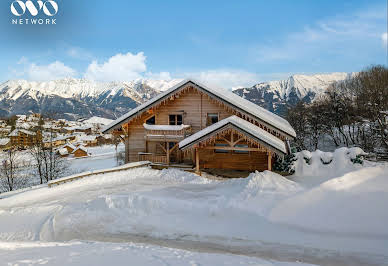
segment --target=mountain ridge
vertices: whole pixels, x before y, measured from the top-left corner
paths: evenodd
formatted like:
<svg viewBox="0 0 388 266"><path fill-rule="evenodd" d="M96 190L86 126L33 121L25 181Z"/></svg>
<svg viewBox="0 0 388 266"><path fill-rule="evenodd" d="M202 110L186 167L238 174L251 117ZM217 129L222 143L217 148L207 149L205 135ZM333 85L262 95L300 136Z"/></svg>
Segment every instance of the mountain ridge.
<svg viewBox="0 0 388 266"><path fill-rule="evenodd" d="M111 119L115 119L140 104L148 100L163 91L179 83L183 79L161 80L141 79L125 82L100 82L84 79L67 78L59 80L45 81L9 80L0 84L0 116L4 117L16 114L39 113L46 113L58 118L75 119L99 116ZM233 89L234 93L275 113L284 116L287 108L294 105L301 100L308 103L314 100L317 95L321 94L332 82L339 81L349 78L353 73L335 72L331 73L310 75L298 74L292 75L286 79L277 81L261 82L249 88Z"/></svg>

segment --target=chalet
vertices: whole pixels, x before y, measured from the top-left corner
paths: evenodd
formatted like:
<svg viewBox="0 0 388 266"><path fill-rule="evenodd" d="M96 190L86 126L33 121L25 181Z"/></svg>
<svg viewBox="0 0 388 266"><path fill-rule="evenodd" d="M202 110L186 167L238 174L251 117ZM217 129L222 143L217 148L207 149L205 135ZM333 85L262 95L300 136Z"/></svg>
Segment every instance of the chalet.
<svg viewBox="0 0 388 266"><path fill-rule="evenodd" d="M69 154L73 152L76 148L77 147L72 144L68 142L65 144L65 145L60 148L61 149L66 149L68 153Z"/></svg>
<svg viewBox="0 0 388 266"><path fill-rule="evenodd" d="M81 146L75 147L77 148L73 151L74 157L85 157L89 155L87 150L84 146L80 145Z"/></svg>
<svg viewBox="0 0 388 266"><path fill-rule="evenodd" d="M8 150L11 146L11 142L9 138L0 138L0 151Z"/></svg>
<svg viewBox="0 0 388 266"><path fill-rule="evenodd" d="M147 160L156 163L168 164L175 163L188 163L194 165L197 173L202 169L229 169L254 171L272 170L273 158L277 156L281 157L289 152L288 140L293 139L296 135L294 130L286 120L255 104L238 96L232 92L210 88L194 80L185 80L132 110L104 128L103 133L111 132L124 137L125 143L125 161L129 162Z"/></svg>
<svg viewBox="0 0 388 266"><path fill-rule="evenodd" d="M39 131L38 132L34 132L23 129L15 129L8 135L11 141L11 146L15 147L26 148L33 145L33 144L39 142L37 141L41 141L42 137Z"/></svg>

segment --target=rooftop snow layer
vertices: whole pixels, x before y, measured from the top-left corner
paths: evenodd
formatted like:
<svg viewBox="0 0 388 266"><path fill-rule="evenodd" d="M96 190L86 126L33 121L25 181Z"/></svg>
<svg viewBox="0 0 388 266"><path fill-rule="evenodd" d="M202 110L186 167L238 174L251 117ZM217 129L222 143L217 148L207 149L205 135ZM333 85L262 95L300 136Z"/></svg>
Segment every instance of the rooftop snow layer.
<svg viewBox="0 0 388 266"><path fill-rule="evenodd" d="M28 135L36 135L36 133L34 133L34 132L23 129L16 129L14 130L8 135L14 137L14 136L18 136L19 131Z"/></svg>
<svg viewBox="0 0 388 266"><path fill-rule="evenodd" d="M194 134L179 142L179 148L183 148L191 143L196 141L208 134L221 128L228 124L231 124L243 130L266 143L271 146L284 153L287 153L286 147L284 142L268 132L253 124L243 119L233 115L214 124Z"/></svg>
<svg viewBox="0 0 388 266"><path fill-rule="evenodd" d="M132 110L126 114L120 117L116 120L104 128L102 131L104 133L138 113L140 113L149 107L153 104L167 96L184 85L190 82L196 85L205 91L225 101L250 114L280 130L294 137L297 135L294 130L291 126L288 121L265 109L229 91L221 89L220 90L207 87L196 81L192 79L186 79L164 92L151 99L145 103L140 105Z"/></svg>

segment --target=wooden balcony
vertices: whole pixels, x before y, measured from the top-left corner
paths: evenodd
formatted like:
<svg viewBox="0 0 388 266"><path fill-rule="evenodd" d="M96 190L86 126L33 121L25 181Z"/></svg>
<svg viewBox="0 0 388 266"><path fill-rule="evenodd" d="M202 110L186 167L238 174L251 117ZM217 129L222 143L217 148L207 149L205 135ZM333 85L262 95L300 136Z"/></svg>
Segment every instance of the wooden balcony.
<svg viewBox="0 0 388 266"><path fill-rule="evenodd" d="M137 160L142 161L149 161L153 163L155 163L168 164L168 160L166 155L158 155L151 153L138 153L139 159Z"/></svg>
<svg viewBox="0 0 388 266"><path fill-rule="evenodd" d="M147 141L170 142L178 142L182 140L191 134L192 130L190 125L151 125L145 124L143 125L146 131L145 137Z"/></svg>

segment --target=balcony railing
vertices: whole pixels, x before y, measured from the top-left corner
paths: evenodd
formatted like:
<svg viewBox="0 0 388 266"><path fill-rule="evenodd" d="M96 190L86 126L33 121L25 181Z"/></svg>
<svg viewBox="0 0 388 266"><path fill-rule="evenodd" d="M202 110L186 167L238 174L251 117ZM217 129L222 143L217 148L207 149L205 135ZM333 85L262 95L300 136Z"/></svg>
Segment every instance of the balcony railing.
<svg viewBox="0 0 388 266"><path fill-rule="evenodd" d="M152 140L157 141L179 141L185 138L189 135L191 134L191 126L189 125L151 125L145 124L143 125L146 131L146 139L152 141Z"/></svg>
<svg viewBox="0 0 388 266"><path fill-rule="evenodd" d="M149 161L153 163L158 163L167 164L167 156L165 155L158 155L150 153L140 153L138 154L139 158L139 161Z"/></svg>

